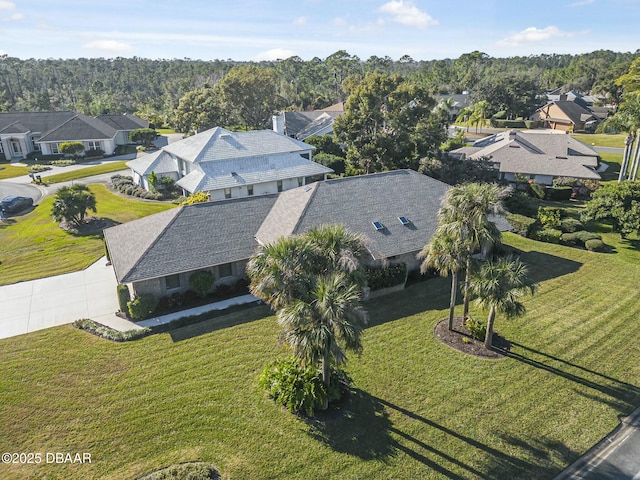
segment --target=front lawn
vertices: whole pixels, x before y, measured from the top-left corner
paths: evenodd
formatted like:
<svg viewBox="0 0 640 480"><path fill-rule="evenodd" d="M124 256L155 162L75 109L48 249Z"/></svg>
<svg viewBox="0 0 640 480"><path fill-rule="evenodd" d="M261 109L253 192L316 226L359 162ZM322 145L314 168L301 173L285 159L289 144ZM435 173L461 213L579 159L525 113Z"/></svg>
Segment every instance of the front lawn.
<svg viewBox="0 0 640 480"><path fill-rule="evenodd" d="M496 479L520 478L548 480L618 425L618 416L630 413L640 402L640 335L637 281L640 275L640 254L636 246L604 231L605 242L616 247L616 254L600 254L506 235L507 243L519 249L541 287L537 295L526 300L527 316L509 321L498 315L496 330L513 344L509 357L494 362L470 357L438 342L432 333L437 322L447 314L449 280L436 278L366 304L372 320L363 335L364 355L350 357L347 368L356 385L352 398L339 415L320 421L304 421L275 406L256 385L265 363L287 352L279 342L276 320L264 306L205 323L123 344L112 343L66 326L0 341L3 370L0 382L0 452L90 452L93 463L82 465L0 465L2 479L42 478L95 479L133 478L171 464L200 460L217 465L224 479L291 478Z"/></svg>
<svg viewBox="0 0 640 480"><path fill-rule="evenodd" d="M617 181L619 176L622 161L623 157L623 154L613 153L598 153L603 162L608 164L609 166L605 172L601 173L602 181L603 182Z"/></svg>
<svg viewBox="0 0 640 480"><path fill-rule="evenodd" d="M91 176L120 171L127 169L126 165L127 161L112 161L101 164L80 169L72 170L48 176L42 178L42 182L46 184L51 184L75 180Z"/></svg>
<svg viewBox="0 0 640 480"><path fill-rule="evenodd" d="M10 217L8 222L0 224L0 285L67 273L85 268L104 255L104 247L101 234L82 236L74 236L60 229L57 223L53 221L50 213L55 196L44 199L31 213L22 216ZM109 192L104 185L91 185L91 190L95 193L98 211L96 216L108 218L114 222L122 223L165 210L174 206L165 203L143 202L122 197Z"/></svg>
<svg viewBox="0 0 640 480"><path fill-rule="evenodd" d="M571 135L578 140L588 145L595 146L624 148L625 146L624 142L627 135L626 133L610 134L580 134L576 133Z"/></svg>
<svg viewBox="0 0 640 480"><path fill-rule="evenodd" d="M12 178L27 175L29 167L27 166L20 166L12 165L5 163L0 163L0 180Z"/></svg>

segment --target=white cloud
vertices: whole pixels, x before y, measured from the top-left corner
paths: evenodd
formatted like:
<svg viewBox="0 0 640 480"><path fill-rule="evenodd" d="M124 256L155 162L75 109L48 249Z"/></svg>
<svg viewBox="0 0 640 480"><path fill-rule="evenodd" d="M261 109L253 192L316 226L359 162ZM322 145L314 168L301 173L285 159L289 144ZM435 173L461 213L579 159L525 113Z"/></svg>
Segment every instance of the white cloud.
<svg viewBox="0 0 640 480"><path fill-rule="evenodd" d="M558 27L552 26L548 26L548 27L541 29L534 27L530 27L519 32L513 33L496 43L502 46L515 46L532 43L542 42L554 38L567 38L575 35L574 33L561 31Z"/></svg>
<svg viewBox="0 0 640 480"><path fill-rule="evenodd" d="M343 17L337 17L333 19L332 18L331 24L336 27L346 27L348 24L347 20Z"/></svg>
<svg viewBox="0 0 640 480"><path fill-rule="evenodd" d="M25 15L20 13L14 13L4 20L15 21L23 20L25 17Z"/></svg>
<svg viewBox="0 0 640 480"><path fill-rule="evenodd" d="M0 10L7 10L11 11L16 9L16 7L15 3L8 1L4 0L0 0Z"/></svg>
<svg viewBox="0 0 640 480"><path fill-rule="evenodd" d="M82 48L88 49L97 50L105 52L114 53L125 53L130 51L134 48L132 46L126 43L120 42L113 40L97 40L84 44Z"/></svg>
<svg viewBox="0 0 640 480"><path fill-rule="evenodd" d="M15 3L8 1L4 0L0 0L0 11L6 14L7 16L2 15L0 18L3 21L17 21L25 19L25 15L21 13L16 11L16 7Z"/></svg>
<svg viewBox="0 0 640 480"><path fill-rule="evenodd" d="M430 26L435 26L439 24L438 20L433 18L425 12L421 10L410 1L398 0L393 0L381 6L378 10L381 13L388 14L393 22L413 27L424 28Z"/></svg>
<svg viewBox="0 0 640 480"><path fill-rule="evenodd" d="M294 18L293 25L297 26L301 26L306 24L307 22L307 17L303 16L302 16L295 19Z"/></svg>
<svg viewBox="0 0 640 480"><path fill-rule="evenodd" d="M256 56L255 61L268 61L283 60L291 57L296 55L295 51L279 48L275 49L272 49L261 53Z"/></svg>

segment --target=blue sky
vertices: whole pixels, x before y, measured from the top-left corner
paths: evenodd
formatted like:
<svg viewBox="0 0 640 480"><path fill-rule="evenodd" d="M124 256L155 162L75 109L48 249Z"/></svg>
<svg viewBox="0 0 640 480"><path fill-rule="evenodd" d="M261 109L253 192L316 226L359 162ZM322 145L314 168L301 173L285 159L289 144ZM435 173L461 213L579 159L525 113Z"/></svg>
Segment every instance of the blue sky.
<svg viewBox="0 0 640 480"><path fill-rule="evenodd" d="M602 49L624 52L640 50L640 0L469 1L463 0L283 0L275 1L233 0L224 2L199 0L127 0L0 0L0 53L21 58L123 57L258 60L284 58L297 55L306 60L316 57L325 58L340 49L365 60L372 55L397 59L406 54L417 60L456 58L464 53L479 50L495 57L549 53L582 53Z"/></svg>

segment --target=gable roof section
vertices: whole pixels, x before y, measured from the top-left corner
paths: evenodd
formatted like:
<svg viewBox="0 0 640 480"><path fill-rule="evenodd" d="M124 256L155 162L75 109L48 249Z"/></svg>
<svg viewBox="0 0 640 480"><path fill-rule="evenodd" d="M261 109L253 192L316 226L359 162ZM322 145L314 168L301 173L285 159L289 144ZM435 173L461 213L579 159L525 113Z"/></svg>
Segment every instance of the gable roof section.
<svg viewBox="0 0 640 480"><path fill-rule="evenodd" d="M31 132L43 134L65 122L77 114L69 111L55 111L53 112L10 112L0 113L0 133L24 133ZM4 132L3 130L13 124L16 124L16 130ZM15 123L19 122L19 126Z"/></svg>
<svg viewBox="0 0 640 480"><path fill-rule="evenodd" d="M351 231L362 234L373 260L419 251L429 240L437 227L437 213L449 185L411 170L398 170L381 173L330 180L282 192L256 235L256 239L263 244L269 243L282 236L303 233L312 227L327 224L342 224ZM371 224L376 221L381 222L384 228L378 232ZM406 217L410 223L405 226L398 219L399 215Z"/></svg>
<svg viewBox="0 0 640 480"><path fill-rule="evenodd" d="M583 123L591 118L596 119L596 117L590 112L576 103L569 101L556 101L554 102L549 102L556 105L573 124ZM547 106L540 108L540 110L544 109ZM556 119L551 120L565 120L563 119Z"/></svg>
<svg viewBox="0 0 640 480"><path fill-rule="evenodd" d="M51 142L93 140L112 139L116 134L116 130L98 119L81 114L77 114L65 122L48 132L39 139L40 142Z"/></svg>
<svg viewBox="0 0 640 480"><path fill-rule="evenodd" d="M139 118L134 115L126 114L103 114L95 117L118 131L128 131L143 128L149 128L149 122Z"/></svg>
<svg viewBox="0 0 640 480"><path fill-rule="evenodd" d="M253 254L257 246L254 236L278 196L273 194L188 205L106 229L104 233L118 281L122 283L140 281L247 259Z"/></svg>
<svg viewBox="0 0 640 480"><path fill-rule="evenodd" d="M137 173L142 176L155 172L156 174L177 172L178 170L175 160L168 154L162 150L158 150L158 151L148 154L140 156L126 163L126 165Z"/></svg>
<svg viewBox="0 0 640 480"><path fill-rule="evenodd" d="M277 133L271 130L260 130L241 132L232 132L220 127L216 127L209 130L163 147L164 151L193 163L201 163L274 154L311 151L315 147Z"/></svg>

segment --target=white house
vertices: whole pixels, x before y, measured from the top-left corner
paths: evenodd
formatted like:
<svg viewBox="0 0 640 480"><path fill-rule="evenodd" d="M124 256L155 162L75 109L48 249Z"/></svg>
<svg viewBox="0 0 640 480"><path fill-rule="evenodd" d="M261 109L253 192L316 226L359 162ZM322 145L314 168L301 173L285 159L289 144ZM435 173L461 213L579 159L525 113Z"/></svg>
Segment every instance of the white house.
<svg viewBox="0 0 640 480"><path fill-rule="evenodd" d="M211 200L215 200L276 193L324 179L334 170L311 161L313 146L269 130L261 130L242 132L232 132L221 127L217 127L165 146L162 150L149 155L145 155L127 163L131 170L136 183L147 189L149 185L148 177L152 172L159 177L172 177L186 193L207 192Z"/></svg>

